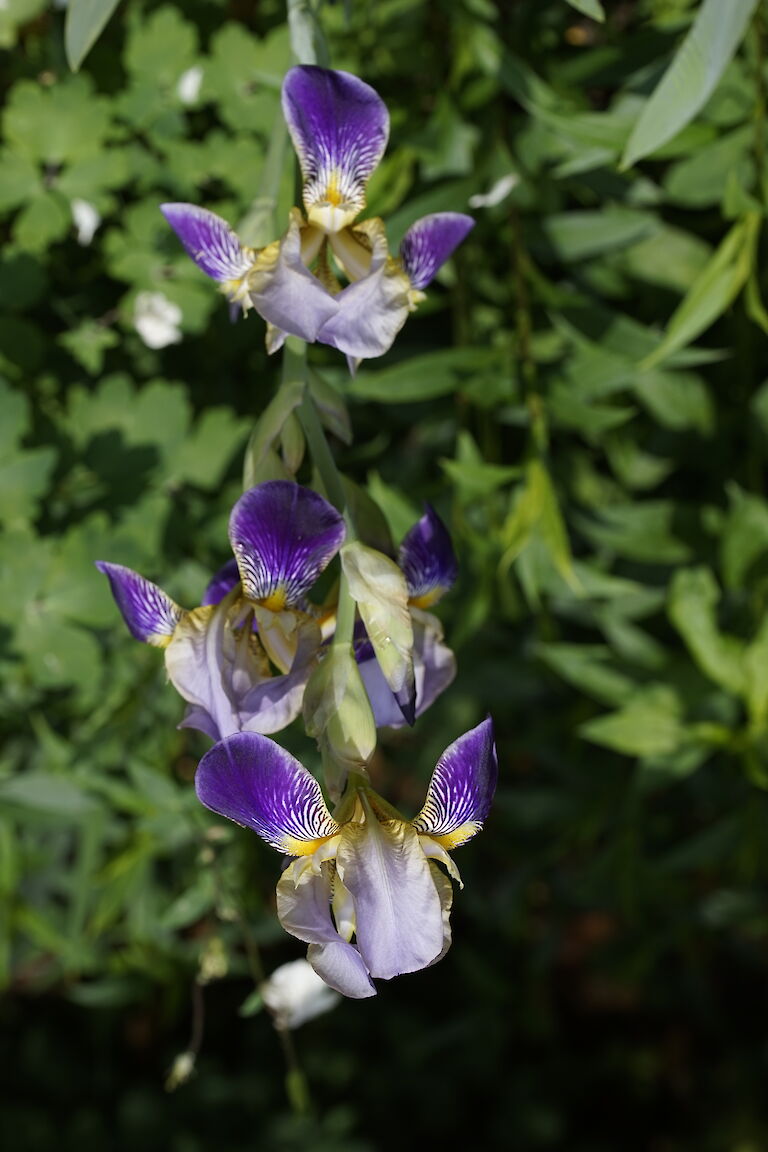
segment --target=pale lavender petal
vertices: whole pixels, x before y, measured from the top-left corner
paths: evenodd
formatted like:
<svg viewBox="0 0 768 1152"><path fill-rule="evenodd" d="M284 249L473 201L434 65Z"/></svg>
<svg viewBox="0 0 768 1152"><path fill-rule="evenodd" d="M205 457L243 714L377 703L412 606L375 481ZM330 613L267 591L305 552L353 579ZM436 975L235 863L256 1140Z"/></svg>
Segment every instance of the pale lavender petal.
<svg viewBox="0 0 768 1152"><path fill-rule="evenodd" d="M406 577L410 599L419 607L425 608L436 602L454 584L457 574L457 563L450 536L442 521L430 506L426 505L425 513L409 531L404 538L399 551L399 563Z"/></svg>
<svg viewBox="0 0 768 1152"><path fill-rule="evenodd" d="M163 648L170 640L183 613L181 609L157 586L127 567L107 562L97 561L95 566L108 577L113 596L131 633L136 639Z"/></svg>
<svg viewBox="0 0 768 1152"><path fill-rule="evenodd" d="M447 850L466 841L480 829L490 809L496 785L498 769L492 722L489 716L480 725L464 734L448 747L439 760L431 779L424 806L412 825L418 832L438 839Z"/></svg>
<svg viewBox="0 0 768 1152"><path fill-rule="evenodd" d="M328 231L336 231L350 223L365 205L365 184L385 151L389 130L389 118L385 105L374 89L350 73L313 66L298 66L289 70L284 81L282 98L285 117L300 163L304 185L304 203L311 220Z"/></svg>
<svg viewBox="0 0 768 1152"><path fill-rule="evenodd" d="M415 717L420 716L449 685L455 679L456 665L454 654L442 641L442 630L437 618L427 613L413 612L414 642L413 656L416 696ZM370 642L355 643L355 654L359 664L361 676L373 710L377 727L400 727L408 721L389 687L375 658Z"/></svg>
<svg viewBox="0 0 768 1152"><path fill-rule="evenodd" d="M439 269L448 259L474 226L474 219L464 214L447 212L432 214L422 218L412 225L403 238L400 249L400 256L413 288L421 290L431 282Z"/></svg>
<svg viewBox="0 0 768 1152"><path fill-rule="evenodd" d="M334 835L339 827L329 814L318 782L299 762L275 742L258 733L240 732L216 744L201 760L196 773L195 784L198 797L205 806L243 826L251 828L270 845L291 855L307 854L307 847L316 841Z"/></svg>
<svg viewBox="0 0 768 1152"><path fill-rule="evenodd" d="M409 295L411 284L399 263L390 257L382 222L375 219L364 222L357 231L366 233L372 245L372 257L369 273L345 288L336 298L338 309L319 331L317 339L343 352L349 358L358 360L378 357L388 350L405 322L411 306Z"/></svg>
<svg viewBox="0 0 768 1152"><path fill-rule="evenodd" d="M344 826L336 859L338 872L354 901L357 945L364 962L372 976L388 979L400 974L418 970L432 963L443 950L444 937L441 901L431 875L429 864L414 829L403 821L378 819L366 797L362 797L366 813L365 823L351 822Z"/></svg>
<svg viewBox="0 0 768 1152"><path fill-rule="evenodd" d="M252 684L270 673L257 639L246 629L234 629L231 624L229 603L201 607L185 614L165 651L166 668L169 678L180 695L190 706L181 726L199 728L216 741L241 730L241 724L238 707L238 687L242 684Z"/></svg>
<svg viewBox="0 0 768 1152"><path fill-rule="evenodd" d="M168 203L161 205L161 211L177 235L188 254L204 273L218 282L238 281L247 273L254 260L254 253L243 248L235 233L223 219L211 211L186 203Z"/></svg>
<svg viewBox="0 0 768 1152"><path fill-rule="evenodd" d="M282 239L271 244L257 254L248 276L248 297L259 314L280 333L276 336L269 328L267 336L268 350L271 354L282 345L284 332L309 342L314 342L322 326L336 313L338 306L336 299L308 269L302 258L300 213L292 213L288 230Z"/></svg>
<svg viewBox="0 0 768 1152"><path fill-rule="evenodd" d="M231 559L215 573L205 590L202 600L202 606L215 605L221 602L225 597L240 582L240 577L236 560Z"/></svg>
<svg viewBox="0 0 768 1152"><path fill-rule="evenodd" d="M277 885L277 914L286 931L309 944L307 959L314 969L329 986L351 998L367 998L377 993L358 950L351 944L341 938L333 923L330 910L331 884L328 870L330 865L325 865L320 875L305 873L297 888L294 881L293 865L286 870Z"/></svg>
<svg viewBox="0 0 768 1152"><path fill-rule="evenodd" d="M245 595L273 610L295 606L299 603L341 546L345 532L343 518L322 496L290 481L275 480L263 483L247 491L233 508L229 526L230 539L240 572Z"/></svg>
<svg viewBox="0 0 768 1152"><path fill-rule="evenodd" d="M297 649L290 671L286 674L273 676L249 690L238 705L242 729L269 735L282 730L301 714L306 685L315 664L321 641L320 629L308 623L300 631Z"/></svg>

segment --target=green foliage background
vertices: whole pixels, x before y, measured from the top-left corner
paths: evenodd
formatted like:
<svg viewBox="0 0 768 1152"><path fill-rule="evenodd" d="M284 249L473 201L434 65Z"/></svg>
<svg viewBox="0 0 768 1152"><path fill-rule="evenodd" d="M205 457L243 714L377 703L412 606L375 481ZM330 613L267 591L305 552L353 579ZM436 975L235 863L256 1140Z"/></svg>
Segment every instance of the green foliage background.
<svg viewBox="0 0 768 1152"><path fill-rule="evenodd" d="M498 727L502 775L486 832L459 855L466 888L456 896L453 949L437 968L381 986L376 1000L344 1004L295 1035L314 1100L309 1118L290 1111L281 1049L266 1014L238 1014L254 989L246 957L257 946L268 970L302 953L272 916L278 858L248 833L224 828L196 803L191 783L204 738L175 728L182 711L155 653L127 637L94 558L126 563L161 583L181 604L196 605L210 572L227 559L226 515L241 489L242 452L254 419L275 392L280 360L266 358L258 319L230 326L224 302L186 257L157 209L162 200L193 200L251 228L290 47L282 3L212 0L122 5L76 76L65 64L62 9L43 0L10 0L1 8L0 309L0 969L4 1071L0 1134L14 1152L124 1149L355 1152L433 1144L577 1152L758 1152L768 1146L768 899L768 502L768 370L762 230L767 202L765 4L719 4L707 45L659 95L658 84L697 12L714 5L668 0L350 0L321 9L334 63L373 83L392 111L392 144L370 187L370 214L385 215L392 244L421 213L466 207L511 173L515 185L499 203L473 208L478 225L386 358L349 379L339 356L318 346L310 360L349 400L355 443L334 442L340 465L378 500L397 538L431 499L451 526L461 561L460 584L440 609L460 663L457 683L410 732L384 735L372 769L377 787L411 814L442 747L490 709ZM181 341L158 351L146 347L133 326L135 298L160 291L181 310ZM190 1038L194 982L202 971L205 1029L195 1077L169 1095L164 1075ZM77 243L71 205L88 201L103 218L90 245ZM186 103L180 77L200 68L200 90ZM313 751L298 731L287 742L312 767Z"/></svg>

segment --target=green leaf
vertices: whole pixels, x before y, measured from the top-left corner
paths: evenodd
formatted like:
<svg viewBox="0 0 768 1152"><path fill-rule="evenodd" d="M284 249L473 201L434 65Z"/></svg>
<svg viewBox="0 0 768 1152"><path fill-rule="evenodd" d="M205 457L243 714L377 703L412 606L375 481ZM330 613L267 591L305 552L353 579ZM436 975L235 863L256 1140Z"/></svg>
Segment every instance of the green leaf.
<svg viewBox="0 0 768 1152"><path fill-rule="evenodd" d="M266 407L257 421L250 436L246 450L243 468L243 483L246 490L262 479L262 471L270 453L279 437L284 426L289 417L301 403L304 395L305 387L303 381L289 381L282 385Z"/></svg>
<svg viewBox="0 0 768 1152"><path fill-rule="evenodd" d="M84 320L79 326L60 335L57 340L89 374L95 376L101 372L106 352L120 343L119 335L111 328L92 320Z"/></svg>
<svg viewBox="0 0 768 1152"><path fill-rule="evenodd" d="M626 169L640 159L655 152L691 121L702 108L714 90L742 40L759 0L712 0L704 0L690 30L660 82L646 104L633 130L623 155L622 166Z"/></svg>
<svg viewBox="0 0 768 1152"><path fill-rule="evenodd" d="M665 335L654 351L641 362L640 369L649 369L691 343L726 311L747 281L750 273L754 248L754 232L760 221L750 216L734 225L669 321Z"/></svg>
<svg viewBox="0 0 768 1152"><path fill-rule="evenodd" d="M496 349L472 348L468 347L436 351L427 355L412 357L391 367L376 371L364 369L346 383L345 392L356 399L396 404L429 400L455 392L465 379L475 379L484 375L493 376L504 370L505 354Z"/></svg>
<svg viewBox="0 0 768 1152"><path fill-rule="evenodd" d="M656 757L674 753L685 739L686 733L681 721L681 705L678 696L669 685L655 684L637 691L625 706L616 712L591 720L579 727L579 734L585 739L626 755L644 757Z"/></svg>
<svg viewBox="0 0 768 1152"><path fill-rule="evenodd" d="M610 209L598 212L578 211L549 215L544 218L541 226L545 238L559 260L569 263L591 258L612 250L632 245L654 233L660 227L655 217L648 212L626 209Z"/></svg>
<svg viewBox="0 0 768 1152"><path fill-rule="evenodd" d="M616 664L609 648L603 645L575 644L550 644L537 644L533 651L551 669L578 690L604 704L618 705L627 699L636 688L636 682L622 671Z"/></svg>
<svg viewBox="0 0 768 1152"><path fill-rule="evenodd" d="M256 1015L263 1007L263 998L260 990L256 988L247 996L238 1010L238 1014L242 1017L247 1018Z"/></svg>
<svg viewBox="0 0 768 1152"><path fill-rule="evenodd" d="M37 813L68 819L78 819L88 816L98 808L97 800L83 792L81 786L70 778L41 771L27 771L0 783L0 803L30 809Z"/></svg>
<svg viewBox="0 0 768 1152"><path fill-rule="evenodd" d="M69 0L65 25L65 49L69 66L73 71L77 71L103 30L118 5L119 0Z"/></svg>
<svg viewBox="0 0 768 1152"><path fill-rule="evenodd" d="M716 614L720 593L710 569L700 567L678 571L674 576L670 586L668 607L670 619L681 635L699 668L712 681L735 695L742 695L745 690L745 676L743 664L744 645L735 638L724 635L718 630Z"/></svg>
<svg viewBox="0 0 768 1152"><path fill-rule="evenodd" d="M761 497L741 490L735 483L728 485L729 509L720 540L722 570L725 586L730 589L738 590L745 584L754 565L768 553L768 504Z"/></svg>
<svg viewBox="0 0 768 1152"><path fill-rule="evenodd" d="M571 7L582 14L592 19L601 23L605 21L605 13L600 0L567 0Z"/></svg>

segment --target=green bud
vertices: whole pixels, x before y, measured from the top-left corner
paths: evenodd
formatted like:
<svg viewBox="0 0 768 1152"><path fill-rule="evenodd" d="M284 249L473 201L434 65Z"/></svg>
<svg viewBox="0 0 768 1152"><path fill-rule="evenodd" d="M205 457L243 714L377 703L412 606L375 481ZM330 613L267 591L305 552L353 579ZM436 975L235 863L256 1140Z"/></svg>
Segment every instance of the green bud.
<svg viewBox="0 0 768 1152"><path fill-rule="evenodd" d="M365 773L365 766L376 748L376 729L372 709L350 645L333 646L312 674L304 694L303 717L307 733L318 741L324 764L328 789L334 799L339 797L348 772Z"/></svg>
<svg viewBox="0 0 768 1152"><path fill-rule="evenodd" d="M380 552L356 541L345 545L341 551L341 561L351 595L356 602L377 659L389 687L400 698L412 698L415 692L412 651L414 639L411 615L408 604L408 591L405 576L395 562Z"/></svg>

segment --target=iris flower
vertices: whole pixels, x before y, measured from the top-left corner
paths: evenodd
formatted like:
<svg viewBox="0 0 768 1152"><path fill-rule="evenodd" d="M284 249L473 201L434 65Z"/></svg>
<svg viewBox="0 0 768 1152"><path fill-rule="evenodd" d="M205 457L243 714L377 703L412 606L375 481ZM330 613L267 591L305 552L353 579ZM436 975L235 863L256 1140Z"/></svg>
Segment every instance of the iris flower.
<svg viewBox="0 0 768 1152"><path fill-rule="evenodd" d="M196 773L196 791L201 802L215 812L257 832L267 843L292 858L277 885L277 912L285 930L310 945L306 957L327 984L349 997L362 998L376 994L372 977L387 979L429 966L444 956L451 942L449 918L453 887L439 864L460 883L459 872L448 853L478 833L489 811L497 778L497 762L490 717L449 746L437 762L421 812L409 822L358 777L332 817L324 801L318 782L298 761L271 740L253 733L239 733L215 745L203 758Z"/></svg>
<svg viewBox="0 0 768 1152"><path fill-rule="evenodd" d="M423 713L454 679L456 668L454 654L443 642L443 630L439 619L428 610L452 587L457 575L457 564L449 533L435 511L427 504L424 514L407 533L400 546L398 563L406 578L414 636L413 659L415 679L415 703L396 698L386 681L363 629L359 628L356 635L355 653L361 675L373 709L377 726L400 727Z"/></svg>
<svg viewBox="0 0 768 1152"><path fill-rule="evenodd" d="M99 561L96 566L108 576L114 598L134 638L164 649L168 677L189 706L181 726L199 728L216 741L241 730L269 733L281 730L300 713L305 686L323 641L319 615L306 599L307 592L341 546L345 532L341 515L317 493L288 481L272 481L251 488L237 501L230 516L229 535L235 558L213 578L199 608L183 610L163 590L125 566Z"/></svg>
<svg viewBox="0 0 768 1152"><path fill-rule="evenodd" d="M410 313L424 297L423 291L473 226L471 217L454 212L432 213L415 222L405 235L396 258L390 254L382 219L357 220L366 205L366 185L385 150L389 133L389 115L381 99L371 87L347 72L298 65L287 72L282 91L283 110L302 172L304 213L293 207L285 236L260 250L243 246L229 225L213 212L185 203L164 204L161 209L191 257L202 271L218 282L229 300L247 311L251 306L268 322L267 347L271 353L281 347L286 334L331 345L346 354L352 364L385 353ZM348 281L344 287L336 274Z"/></svg>

